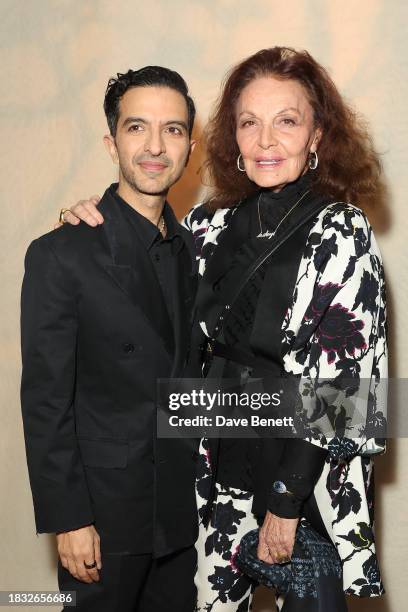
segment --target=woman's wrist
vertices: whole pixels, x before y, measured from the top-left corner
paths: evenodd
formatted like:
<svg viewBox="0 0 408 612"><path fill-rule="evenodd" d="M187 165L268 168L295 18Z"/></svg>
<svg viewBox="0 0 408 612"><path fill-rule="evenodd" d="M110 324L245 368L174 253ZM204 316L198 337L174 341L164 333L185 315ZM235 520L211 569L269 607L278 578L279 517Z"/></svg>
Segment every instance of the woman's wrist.
<svg viewBox="0 0 408 612"><path fill-rule="evenodd" d="M278 479L273 482L268 496L268 509L274 514L283 518L296 518L300 517L303 502L310 496L313 491L314 486L314 482L302 475L294 474L285 474L281 471Z"/></svg>

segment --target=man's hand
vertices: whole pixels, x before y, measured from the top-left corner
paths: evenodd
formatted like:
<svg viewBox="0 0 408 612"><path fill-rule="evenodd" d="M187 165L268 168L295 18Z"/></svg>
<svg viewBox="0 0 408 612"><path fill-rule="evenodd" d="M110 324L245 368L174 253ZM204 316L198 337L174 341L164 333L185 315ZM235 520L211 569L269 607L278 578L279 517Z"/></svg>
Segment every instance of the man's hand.
<svg viewBox="0 0 408 612"><path fill-rule="evenodd" d="M102 566L100 548L100 538L93 524L73 531L64 532L57 534L57 546L62 565L77 579L86 583L96 582L99 581L99 571ZM97 564L94 569L87 569L84 564L91 565L95 560Z"/></svg>
<svg viewBox="0 0 408 612"><path fill-rule="evenodd" d="M259 540L257 553L258 559L267 563L272 564L284 562L285 558L288 562L292 555L296 532L299 519L293 519L281 518L267 511L263 525L259 532Z"/></svg>
<svg viewBox="0 0 408 612"><path fill-rule="evenodd" d="M97 207L100 201L99 196L95 195L86 200L80 200L72 207L64 213L64 221L73 225L78 225L81 220L93 227L102 224L104 220L103 216L98 212ZM56 228L62 226L58 222L55 227Z"/></svg>

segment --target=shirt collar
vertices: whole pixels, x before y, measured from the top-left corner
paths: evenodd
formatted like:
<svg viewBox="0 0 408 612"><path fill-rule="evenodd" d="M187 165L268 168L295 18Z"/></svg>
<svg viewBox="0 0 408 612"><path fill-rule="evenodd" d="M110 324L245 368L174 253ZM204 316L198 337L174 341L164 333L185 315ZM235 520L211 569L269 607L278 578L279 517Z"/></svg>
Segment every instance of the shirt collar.
<svg viewBox="0 0 408 612"><path fill-rule="evenodd" d="M118 184L114 183L110 188L111 193L123 208L127 218L136 230L141 241L148 252L155 242L168 241L172 242L172 251L177 254L181 249L183 245L180 226L169 204L166 201L163 208L163 215L167 229L167 234L165 239L163 239L159 229L150 221L136 210L121 197L117 192Z"/></svg>

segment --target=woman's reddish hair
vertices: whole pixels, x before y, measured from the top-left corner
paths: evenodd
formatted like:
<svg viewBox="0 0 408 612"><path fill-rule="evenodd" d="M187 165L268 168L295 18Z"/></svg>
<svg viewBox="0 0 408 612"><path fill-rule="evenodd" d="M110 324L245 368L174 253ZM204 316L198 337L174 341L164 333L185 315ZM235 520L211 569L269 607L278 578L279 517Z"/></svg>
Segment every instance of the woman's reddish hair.
<svg viewBox="0 0 408 612"><path fill-rule="evenodd" d="M326 70L312 58L308 52L285 47L274 47L259 51L237 65L227 74L220 97L204 133L207 156L204 166L214 190L207 205L213 210L230 206L257 190L257 185L250 180L245 173L239 171L236 164L239 153L235 135L236 128L235 111L237 101L242 90L256 78L269 75L281 79L295 80L303 86L314 113L315 125L322 129L322 137L318 148L319 166L313 173L315 189L338 199L352 202L357 205L378 190L381 165L370 136L363 121L343 99Z"/></svg>

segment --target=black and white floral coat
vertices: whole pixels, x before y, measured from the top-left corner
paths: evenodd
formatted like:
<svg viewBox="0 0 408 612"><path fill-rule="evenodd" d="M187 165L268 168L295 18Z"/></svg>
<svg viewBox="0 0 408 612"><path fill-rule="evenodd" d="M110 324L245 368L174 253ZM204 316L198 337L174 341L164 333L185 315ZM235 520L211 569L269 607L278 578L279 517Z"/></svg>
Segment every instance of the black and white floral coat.
<svg viewBox="0 0 408 612"><path fill-rule="evenodd" d="M384 277L380 252L371 227L364 213L353 205L335 201L322 210L316 217L308 236L300 263L292 299L282 325L284 352L283 364L286 371L307 378L334 378L340 374L353 378L371 380L370 395L372 417L382 419L385 408L377 393L378 385L387 378L386 319ZM342 441L320 437L308 440L329 450L328 458L314 493L327 530L342 559L345 593L363 596L381 595L383 589L375 551L373 501L373 455L384 451L384 445L379 440L363 436ZM229 221L238 208L218 209L212 216L201 203L191 210L184 221L185 227L192 231L196 241L200 277L204 276L208 259L217 253L217 247L221 234L228 230ZM202 330L208 335L205 321L201 321Z"/></svg>

